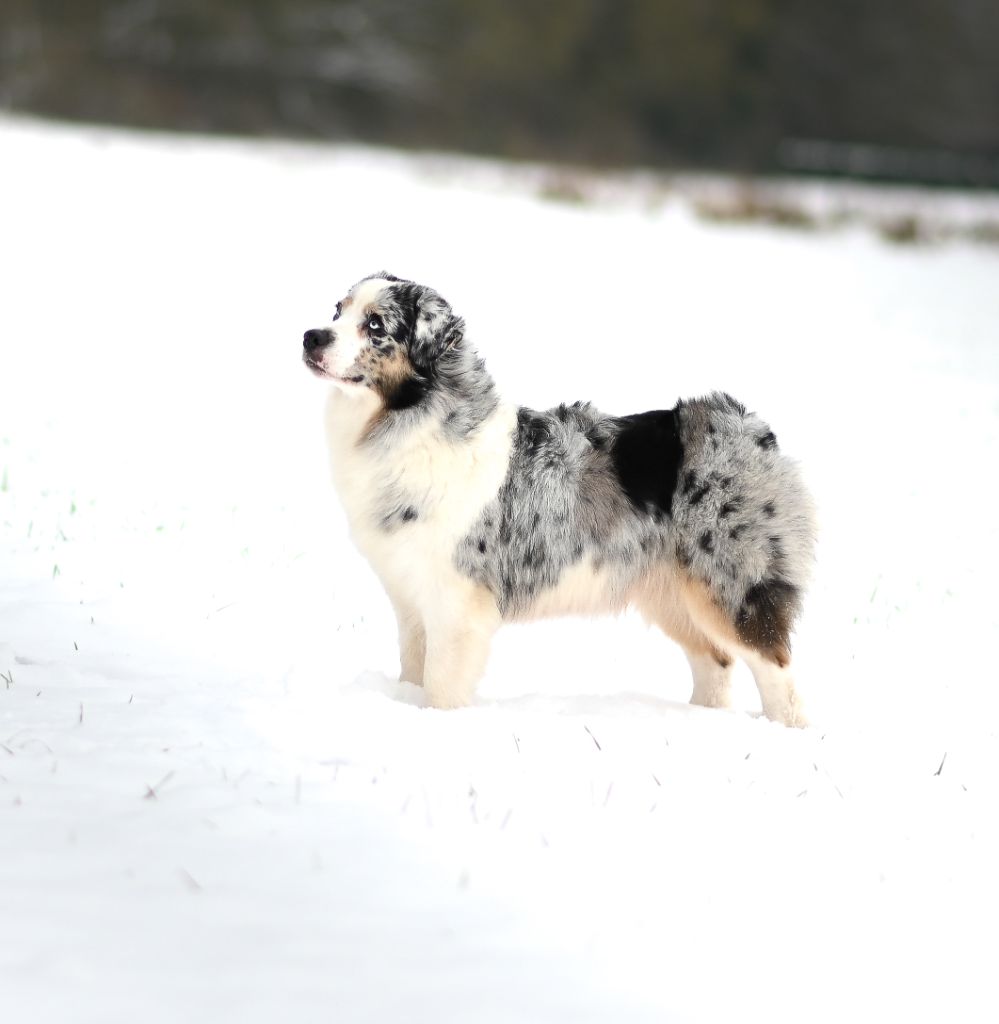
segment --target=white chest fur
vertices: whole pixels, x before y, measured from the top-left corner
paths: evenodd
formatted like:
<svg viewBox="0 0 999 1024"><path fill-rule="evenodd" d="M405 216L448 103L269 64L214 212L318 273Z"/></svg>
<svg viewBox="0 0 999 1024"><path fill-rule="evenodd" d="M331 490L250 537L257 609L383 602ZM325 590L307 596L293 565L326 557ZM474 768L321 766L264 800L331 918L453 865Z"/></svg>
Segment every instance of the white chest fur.
<svg viewBox="0 0 999 1024"><path fill-rule="evenodd" d="M497 494L508 472L516 420L515 407L501 404L468 438L453 441L442 431L440 422L430 419L393 437L390 444L364 440L364 434L375 410L365 394L355 395L334 390L328 404L326 421L333 480L348 517L354 539L388 589L417 601L427 600L430 591L451 582L455 548ZM412 509L412 519L386 523L386 516L401 509Z"/></svg>

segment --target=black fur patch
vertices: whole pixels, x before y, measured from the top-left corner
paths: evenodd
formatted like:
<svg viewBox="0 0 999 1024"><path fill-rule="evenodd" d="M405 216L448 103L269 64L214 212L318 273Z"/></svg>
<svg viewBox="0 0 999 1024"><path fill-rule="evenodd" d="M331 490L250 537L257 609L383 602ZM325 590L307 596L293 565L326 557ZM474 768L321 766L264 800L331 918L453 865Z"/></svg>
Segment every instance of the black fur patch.
<svg viewBox="0 0 999 1024"><path fill-rule="evenodd" d="M417 518L417 510L411 506L408 506L402 511L401 518L403 522L411 522Z"/></svg>
<svg viewBox="0 0 999 1024"><path fill-rule="evenodd" d="M763 511L766 516L773 519L776 515L776 510L773 502L767 502L763 507Z"/></svg>
<svg viewBox="0 0 999 1024"><path fill-rule="evenodd" d="M416 407L424 402L432 388L431 381L425 377L414 374L407 377L390 393L385 395L385 404L387 409L393 411L400 411Z"/></svg>
<svg viewBox="0 0 999 1024"><path fill-rule="evenodd" d="M619 429L610 453L612 463L622 488L636 509L646 510L651 506L671 515L684 449L678 433L675 410L649 412L618 418Z"/></svg>
<svg viewBox="0 0 999 1024"><path fill-rule="evenodd" d="M781 664L785 664L788 656L790 631L800 603L800 594L797 588L783 579L772 577L763 580L747 590L736 620L736 625L739 636L744 642Z"/></svg>
<svg viewBox="0 0 999 1024"><path fill-rule="evenodd" d="M487 541L481 538L478 542L478 548L479 552L484 554L487 549Z"/></svg>
<svg viewBox="0 0 999 1024"><path fill-rule="evenodd" d="M707 553L713 553L714 549L714 539L711 531L706 531L699 537L699 545L701 549Z"/></svg>
<svg viewBox="0 0 999 1024"><path fill-rule="evenodd" d="M719 517L724 518L741 508L742 504L742 499L738 497L735 497L722 504L719 510Z"/></svg>
<svg viewBox="0 0 999 1024"><path fill-rule="evenodd" d="M710 491L710 486L705 483L692 494L689 499L689 504L693 506L697 505L705 496Z"/></svg>
<svg viewBox="0 0 999 1024"><path fill-rule="evenodd" d="M603 449L606 444L606 440L604 436L595 430L591 429L586 431L585 435L591 446L598 451Z"/></svg>
<svg viewBox="0 0 999 1024"><path fill-rule="evenodd" d="M518 411L518 428L525 444L532 451L537 449L547 442L550 437L548 425L544 417L534 413L530 410L522 407Z"/></svg>
<svg viewBox="0 0 999 1024"><path fill-rule="evenodd" d="M771 430L757 439L757 444L762 448L769 450L776 449L777 447L777 440L775 435Z"/></svg>

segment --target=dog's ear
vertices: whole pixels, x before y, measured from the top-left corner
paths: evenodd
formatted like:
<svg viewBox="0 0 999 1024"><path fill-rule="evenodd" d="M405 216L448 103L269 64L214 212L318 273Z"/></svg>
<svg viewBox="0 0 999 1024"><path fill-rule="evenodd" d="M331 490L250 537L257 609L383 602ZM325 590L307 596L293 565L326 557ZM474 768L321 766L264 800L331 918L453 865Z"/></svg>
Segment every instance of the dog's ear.
<svg viewBox="0 0 999 1024"><path fill-rule="evenodd" d="M411 356L415 364L428 366L463 342L465 325L463 319L454 314L449 304L438 294L431 289L417 285L412 288L410 299L410 311L411 325L409 338Z"/></svg>

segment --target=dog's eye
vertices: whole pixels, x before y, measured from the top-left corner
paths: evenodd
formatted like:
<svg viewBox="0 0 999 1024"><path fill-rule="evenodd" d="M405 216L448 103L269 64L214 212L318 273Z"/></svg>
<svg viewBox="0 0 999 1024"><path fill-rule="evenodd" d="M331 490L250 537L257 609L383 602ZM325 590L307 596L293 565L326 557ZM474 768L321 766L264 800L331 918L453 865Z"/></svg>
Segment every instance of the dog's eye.
<svg viewBox="0 0 999 1024"><path fill-rule="evenodd" d="M372 314L367 321L367 327L369 331L375 334L380 334L384 332L384 326L381 319L378 315Z"/></svg>
<svg viewBox="0 0 999 1024"><path fill-rule="evenodd" d="M342 302L337 302L335 314L332 319L335 321L340 318L342 310Z"/></svg>

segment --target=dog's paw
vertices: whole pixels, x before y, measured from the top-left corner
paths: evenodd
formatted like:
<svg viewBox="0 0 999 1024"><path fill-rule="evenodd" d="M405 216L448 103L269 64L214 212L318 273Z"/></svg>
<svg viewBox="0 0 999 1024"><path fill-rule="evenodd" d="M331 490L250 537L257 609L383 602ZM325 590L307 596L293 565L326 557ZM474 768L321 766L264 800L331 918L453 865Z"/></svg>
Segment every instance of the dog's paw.
<svg viewBox="0 0 999 1024"><path fill-rule="evenodd" d="M427 706L439 710L451 710L469 706L471 702L471 695L448 690L435 690L426 688Z"/></svg>
<svg viewBox="0 0 999 1024"><path fill-rule="evenodd" d="M811 723L800 702L796 700L787 703L776 709L768 709L765 713L767 718L777 723L790 728L809 728Z"/></svg>

